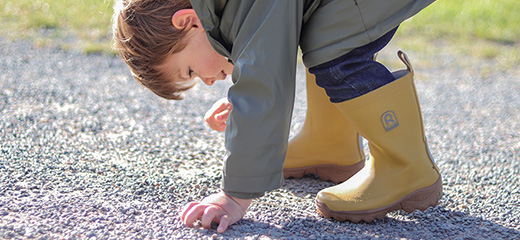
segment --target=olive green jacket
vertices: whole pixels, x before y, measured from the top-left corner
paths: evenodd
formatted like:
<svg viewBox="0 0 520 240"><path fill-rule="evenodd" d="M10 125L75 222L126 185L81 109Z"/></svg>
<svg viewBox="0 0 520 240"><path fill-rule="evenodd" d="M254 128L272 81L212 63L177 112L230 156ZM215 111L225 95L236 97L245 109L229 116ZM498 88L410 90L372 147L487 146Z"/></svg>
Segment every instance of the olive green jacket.
<svg viewBox="0 0 520 240"><path fill-rule="evenodd" d="M308 68L327 62L343 55L378 38L433 2L433 0L258 0L190 0L204 28L213 47L221 54L227 57L234 65L232 76L233 84L228 93L228 98L234 107L228 119L225 138L227 152L223 175L222 189L231 195L242 198L259 197L266 191L278 188L283 184L283 162L285 158L294 99L295 77L298 47L302 50L304 63Z"/></svg>

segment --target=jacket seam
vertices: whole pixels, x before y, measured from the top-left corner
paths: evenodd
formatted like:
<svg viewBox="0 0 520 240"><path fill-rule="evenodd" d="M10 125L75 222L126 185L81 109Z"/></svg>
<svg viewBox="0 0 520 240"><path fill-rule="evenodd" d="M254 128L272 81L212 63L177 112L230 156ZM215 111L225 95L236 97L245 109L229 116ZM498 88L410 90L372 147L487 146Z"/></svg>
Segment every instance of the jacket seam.
<svg viewBox="0 0 520 240"><path fill-rule="evenodd" d="M358 2L358 0L353 0L357 8L362 22L365 30L365 32L367 36L371 42L373 41L369 34L368 33L367 29L367 25L365 21L359 5Z"/></svg>

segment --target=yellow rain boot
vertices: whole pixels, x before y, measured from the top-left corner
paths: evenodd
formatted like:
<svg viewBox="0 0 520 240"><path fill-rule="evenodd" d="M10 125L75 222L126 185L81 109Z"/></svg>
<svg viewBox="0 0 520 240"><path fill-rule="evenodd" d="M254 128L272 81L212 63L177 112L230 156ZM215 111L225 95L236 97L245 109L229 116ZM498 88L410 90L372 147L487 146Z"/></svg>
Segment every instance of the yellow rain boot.
<svg viewBox="0 0 520 240"><path fill-rule="evenodd" d="M300 131L290 139L283 169L285 178L293 177L298 178L308 174L318 175L323 180L329 180L336 183L342 182L349 178L364 167L364 155L362 150L361 139L359 135L338 110L334 104L330 102L325 90L316 85L314 75L307 72L307 114L303 125Z"/></svg>
<svg viewBox="0 0 520 240"><path fill-rule="evenodd" d="M424 133L421 113L413 81L413 70L406 55L399 50L398 54L409 70L393 73L397 80L367 94L351 100L337 104L338 108L343 114L355 127L360 134L369 141L370 157L364 168L351 178L341 184L323 190L318 193L316 200L318 211L326 217L331 217L340 221L348 220L356 223L360 221L370 222L375 219L383 219L388 212L402 209L409 213L417 209L424 210L431 206L436 206L442 195L442 183L441 176L429 153Z"/></svg>

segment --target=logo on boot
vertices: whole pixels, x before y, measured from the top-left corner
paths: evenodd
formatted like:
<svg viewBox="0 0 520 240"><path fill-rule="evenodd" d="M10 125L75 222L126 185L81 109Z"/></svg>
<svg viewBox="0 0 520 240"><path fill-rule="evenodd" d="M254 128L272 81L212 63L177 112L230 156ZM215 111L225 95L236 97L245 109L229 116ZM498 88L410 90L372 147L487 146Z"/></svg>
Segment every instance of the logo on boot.
<svg viewBox="0 0 520 240"><path fill-rule="evenodd" d="M386 131L387 132L399 126L399 123L393 111L388 111L384 113L383 113L381 117L381 121Z"/></svg>

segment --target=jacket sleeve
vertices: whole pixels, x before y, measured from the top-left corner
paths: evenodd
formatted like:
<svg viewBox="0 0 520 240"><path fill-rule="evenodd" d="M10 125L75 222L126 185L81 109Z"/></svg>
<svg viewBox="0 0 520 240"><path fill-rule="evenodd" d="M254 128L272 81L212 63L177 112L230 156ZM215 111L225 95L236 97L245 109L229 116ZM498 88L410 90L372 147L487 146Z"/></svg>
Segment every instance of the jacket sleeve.
<svg viewBox="0 0 520 240"><path fill-rule="evenodd" d="M298 46L303 8L301 1L274 0L252 1L231 1L235 5L233 22L229 31L236 31L228 38L232 43L231 58L234 63L234 69L232 75L234 85L229 89L228 98L234 106L228 120L225 139L227 152L224 168L222 188L230 195L241 198L259 197L266 191L278 188L283 184L283 163L286 152L294 99L295 77ZM230 21L224 15L223 20Z"/></svg>

